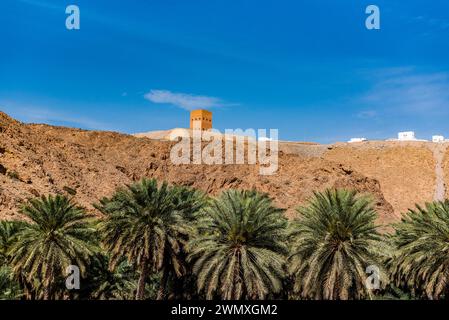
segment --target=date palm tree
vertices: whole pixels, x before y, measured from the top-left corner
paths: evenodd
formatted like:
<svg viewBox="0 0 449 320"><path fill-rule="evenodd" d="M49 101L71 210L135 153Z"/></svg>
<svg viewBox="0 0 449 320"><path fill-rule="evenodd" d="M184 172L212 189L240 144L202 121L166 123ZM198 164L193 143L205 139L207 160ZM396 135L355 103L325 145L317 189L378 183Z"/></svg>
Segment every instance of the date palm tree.
<svg viewBox="0 0 449 320"><path fill-rule="evenodd" d="M183 299L190 299L196 296L197 291L195 286L196 282L191 271L191 265L187 263L184 264L183 274L179 277L177 272L172 264L168 264L163 267L160 288L158 292L158 299L170 298ZM173 194L173 203L175 206L176 210L181 212L184 222L190 224L194 229L196 226L196 222L202 212L201 210L207 202L207 198L204 193L195 189L188 187L175 185L172 190ZM188 235L184 235L184 240L181 244L180 252L179 256L181 261L187 261L187 252L185 245L194 233L189 233ZM168 293L167 287L170 287L170 292Z"/></svg>
<svg viewBox="0 0 449 320"><path fill-rule="evenodd" d="M358 196L355 191L329 189L321 193L315 193L308 205L298 208L299 218L292 224L290 237L292 245L289 261L290 270L295 279L294 292L307 299L359 299L368 297L373 298L371 291L365 284L367 279L366 268L372 264L382 271L382 258L381 251L384 247L379 234L376 230L375 222L377 215L369 199L363 196Z"/></svg>
<svg viewBox="0 0 449 320"><path fill-rule="evenodd" d="M19 299L22 295L22 291L18 282L13 277L13 273L9 267L9 263L10 257L9 251L14 241L15 235L25 223L18 221L0 221L0 300L8 300Z"/></svg>
<svg viewBox="0 0 449 320"><path fill-rule="evenodd" d="M396 285L409 287L413 292L431 299L449 298L449 200L442 202L427 203L424 207L417 206L415 210L411 209L403 217L400 222L394 225L395 233L392 237L392 241L395 249L394 254L389 264L393 280Z"/></svg>
<svg viewBox="0 0 449 320"><path fill-rule="evenodd" d="M13 243L15 238L14 236L20 229L24 224L23 222L19 221L0 221L0 266L5 265L9 262L9 250Z"/></svg>
<svg viewBox="0 0 449 320"><path fill-rule="evenodd" d="M14 278L12 273L10 269L6 266L0 266L0 300L16 300L21 298L22 292L18 283Z"/></svg>
<svg viewBox="0 0 449 320"><path fill-rule="evenodd" d="M244 191L230 190L222 193L220 197L211 201L205 210L198 223L198 235L189 242L189 259L193 264L193 272L197 277L197 284L199 292L204 292L207 299L219 297L223 299L263 299L272 294L280 293L282 286L282 280L285 276L284 263L287 252L286 237L287 220L283 216L283 210L275 207L267 196L251 191Z"/></svg>
<svg viewBox="0 0 449 320"><path fill-rule="evenodd" d="M181 212L185 221L190 222L195 222L202 209L206 203L207 199L204 193L198 190L189 187L173 185L172 188L173 197L172 201L177 211Z"/></svg>
<svg viewBox="0 0 449 320"><path fill-rule="evenodd" d="M170 265L178 277L185 273L185 266L181 254L181 249L192 230L189 224L184 223L182 212L178 210L174 202L174 189L164 182L159 187L156 180L143 179L142 181L118 190L112 197L103 199L96 207L106 215L100 227L100 232L103 237L102 242L106 250L111 256L111 269L115 267L122 257L126 257L127 261L138 268L140 273L137 287L136 300L144 299L145 283L149 274L165 270L166 266ZM160 293L159 299L165 294Z"/></svg>
<svg viewBox="0 0 449 320"><path fill-rule="evenodd" d="M122 261L114 270L109 269L109 260L107 255L103 254L99 254L92 262L89 267L85 281L86 285L82 286L79 294L81 299L120 300L131 300L135 296L136 286L136 281L137 274L133 268L126 261Z"/></svg>
<svg viewBox="0 0 449 320"><path fill-rule="evenodd" d="M47 300L54 297L56 288L62 286L57 280L63 278L69 265L76 265L80 270L81 275L83 275L89 262L90 258L96 249L92 242L94 238L95 231L91 226L88 216L82 208L78 207L70 200L64 196L58 195L31 199L20 212L31 220L16 233L14 242L9 250L11 257L10 265L15 275L19 278L25 279L28 283L39 283L43 292L42 297Z"/></svg>

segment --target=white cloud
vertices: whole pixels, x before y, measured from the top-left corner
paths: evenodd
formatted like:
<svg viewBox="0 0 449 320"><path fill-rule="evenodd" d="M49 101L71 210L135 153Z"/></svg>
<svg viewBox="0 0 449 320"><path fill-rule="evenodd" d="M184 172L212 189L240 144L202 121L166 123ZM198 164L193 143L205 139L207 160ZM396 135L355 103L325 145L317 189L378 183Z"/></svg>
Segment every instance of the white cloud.
<svg viewBox="0 0 449 320"><path fill-rule="evenodd" d="M187 110L191 110L199 108L206 108L219 107L227 105L221 99L214 97L202 96L190 94L182 93L175 93L168 90L151 90L150 92L145 94L144 98L154 103L172 104L173 105Z"/></svg>
<svg viewBox="0 0 449 320"><path fill-rule="evenodd" d="M449 112L449 74L444 72L436 73L419 73L412 70L405 69L401 72L382 72L378 77L372 89L361 97L358 102L368 110L376 110L391 111L406 114L444 114Z"/></svg>

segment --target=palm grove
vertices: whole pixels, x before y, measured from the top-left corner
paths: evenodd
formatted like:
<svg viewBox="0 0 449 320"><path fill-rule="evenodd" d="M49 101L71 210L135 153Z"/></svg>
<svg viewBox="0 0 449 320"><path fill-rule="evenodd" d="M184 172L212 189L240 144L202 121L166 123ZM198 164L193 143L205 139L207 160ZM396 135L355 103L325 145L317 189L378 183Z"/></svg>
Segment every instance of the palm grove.
<svg viewBox="0 0 449 320"><path fill-rule="evenodd" d="M380 234L376 222L377 214L369 197L350 190L331 189L316 193L305 205L298 208L296 220L288 221L267 195L252 191L227 190L213 199L194 189L144 179L139 182L120 188L109 198L104 198L94 206L102 214L98 217L90 215L70 199L61 195L32 199L20 209L25 221L0 221L0 299L269 299L442 299L449 296L449 201L430 203L405 213L401 221L393 226L390 233ZM79 291L66 289L67 268L72 265L78 266L81 278ZM368 266L375 266L379 273L380 287L367 286L369 281Z"/></svg>

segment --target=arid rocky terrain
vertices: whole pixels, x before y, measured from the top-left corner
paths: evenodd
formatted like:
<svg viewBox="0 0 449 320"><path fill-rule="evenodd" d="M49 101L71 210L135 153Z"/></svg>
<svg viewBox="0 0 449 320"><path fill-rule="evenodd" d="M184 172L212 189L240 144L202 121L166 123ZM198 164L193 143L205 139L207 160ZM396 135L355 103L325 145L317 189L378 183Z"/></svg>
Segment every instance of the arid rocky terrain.
<svg viewBox="0 0 449 320"><path fill-rule="evenodd" d="M227 188L255 189L271 194L278 206L285 208L287 216L292 217L297 206L303 204L312 194L314 190L322 190L328 187L352 188L372 195L379 213L379 223L387 224L398 220L401 213L415 204L433 200L438 193L445 192L444 184L449 182L448 178L449 162L446 151L446 146L420 142L401 143L397 142L371 142L352 144L319 145L288 142L280 144L279 171L273 176L261 176L257 165L173 165L170 160L170 150L174 142L166 141L159 132L158 139L153 139L110 132L90 131L36 124L23 124L0 112L0 219L20 219L19 208L29 198L46 194L67 194L90 211L96 213L92 205L102 197L111 195L116 188L147 177L198 188L214 196ZM440 172L439 181L436 172Z"/></svg>
<svg viewBox="0 0 449 320"><path fill-rule="evenodd" d="M433 152L433 148L437 146L436 144L419 142L370 142L357 145L348 145L336 147L326 152L324 158L331 161L335 161L349 166L360 172L368 177L375 178L380 184L382 192L387 201L392 205L395 210L395 215L399 218L401 212L405 211L416 203L421 203L434 200L436 191L436 163Z"/></svg>

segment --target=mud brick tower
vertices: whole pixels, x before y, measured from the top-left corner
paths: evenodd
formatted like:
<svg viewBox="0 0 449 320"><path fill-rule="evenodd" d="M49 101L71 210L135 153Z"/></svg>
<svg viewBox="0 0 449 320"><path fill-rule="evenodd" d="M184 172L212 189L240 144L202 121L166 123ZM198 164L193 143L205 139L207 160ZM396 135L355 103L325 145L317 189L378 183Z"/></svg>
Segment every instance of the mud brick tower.
<svg viewBox="0 0 449 320"><path fill-rule="evenodd" d="M202 130L207 130L212 129L212 112L203 109L199 109L197 110L192 110L190 114L190 129L194 129L194 126Z"/></svg>

